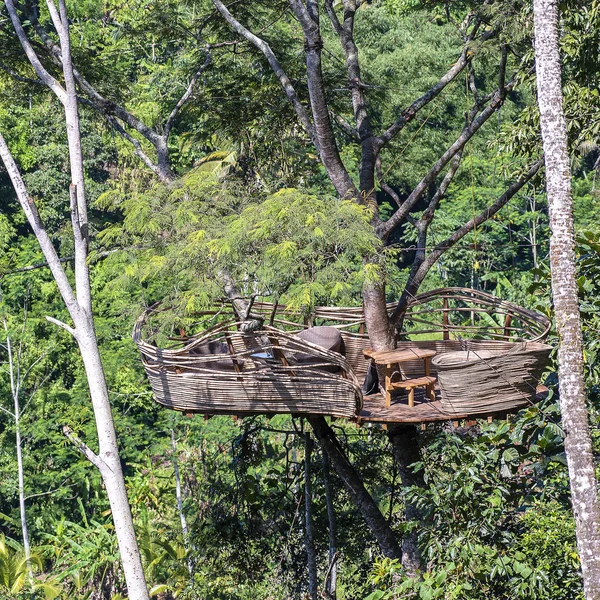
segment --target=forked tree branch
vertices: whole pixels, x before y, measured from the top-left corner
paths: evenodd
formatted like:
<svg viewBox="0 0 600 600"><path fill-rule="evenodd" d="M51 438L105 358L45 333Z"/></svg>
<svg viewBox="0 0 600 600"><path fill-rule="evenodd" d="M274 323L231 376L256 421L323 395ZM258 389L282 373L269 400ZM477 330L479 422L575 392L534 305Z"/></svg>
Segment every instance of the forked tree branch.
<svg viewBox="0 0 600 600"><path fill-rule="evenodd" d="M99 471L103 476L107 471L111 470L108 464L103 461L102 458L92 451L79 437L75 435L73 431L70 427L65 425L63 428L63 433L85 457L90 462L97 467Z"/></svg>
<svg viewBox="0 0 600 600"><path fill-rule="evenodd" d="M483 125L503 104L507 93L514 88L517 80L513 80L493 93L491 101L487 107L463 129L460 135L431 168L395 213L376 230L381 239L386 239L397 226L404 221L416 203L435 180L437 176L453 157L464 148L468 142Z"/></svg>
<svg viewBox="0 0 600 600"><path fill-rule="evenodd" d="M404 109L396 121L391 125L380 135L375 140L375 147L378 152L413 119L419 111L437 97L465 68L470 63L474 56L472 45L475 33L479 26L477 21L467 41L459 58L455 64L424 94L416 100L408 107ZM479 42L482 43L492 38L496 34L496 30L488 30L479 38Z"/></svg>
<svg viewBox="0 0 600 600"><path fill-rule="evenodd" d="M422 260L419 266L411 276L406 286L405 291L397 307L391 317L392 323L396 323L404 313L407 303L414 291L418 289L428 272L441 256L469 233L495 215L538 173L544 162L543 157L530 166L527 172L513 183L497 200L478 215L460 227L443 241L436 245L427 257Z"/></svg>
<svg viewBox="0 0 600 600"><path fill-rule="evenodd" d="M65 90L57 80L45 69L30 42L24 30L14 4L13 0L6 0L5 3L10 18L20 43L30 63L41 81L56 94L61 103L65 104L67 95Z"/></svg>
<svg viewBox="0 0 600 600"><path fill-rule="evenodd" d="M125 139L134 146L135 154L163 181L171 181L173 177L168 157L168 139L177 116L191 97L202 73L207 69L210 63L210 52L206 45L206 57L203 64L192 77L184 92L162 125L162 132L147 125L119 104L109 101L98 92L77 69L70 65L70 69L81 88L87 95L92 108L104 116L112 127ZM46 0L56 29L61 40L60 44L56 44L40 24L35 9L30 9L27 15L34 29L46 48L55 64L62 67L62 45L67 42L64 33L69 25L62 26L60 19L62 18L51 0ZM155 163L143 149L142 146L116 119L137 132L149 142L154 147L157 154Z"/></svg>
<svg viewBox="0 0 600 600"><path fill-rule="evenodd" d="M42 222L34 201L30 198L17 166L3 137L0 132L0 155L16 192L17 198L38 241L54 278L56 280L59 291L72 317L80 314L80 308L70 283L62 266L61 261Z"/></svg>

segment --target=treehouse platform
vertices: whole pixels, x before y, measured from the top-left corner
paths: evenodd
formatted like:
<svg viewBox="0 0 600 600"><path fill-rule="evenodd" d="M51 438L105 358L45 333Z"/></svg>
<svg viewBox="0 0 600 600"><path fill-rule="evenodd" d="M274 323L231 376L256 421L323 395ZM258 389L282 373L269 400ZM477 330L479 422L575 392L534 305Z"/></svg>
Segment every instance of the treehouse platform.
<svg viewBox="0 0 600 600"><path fill-rule="evenodd" d="M364 423L422 423L503 416L539 401L545 391L538 385L552 347L542 343L551 326L546 316L479 291L463 288L445 288L414 297L404 316L395 351L372 352L361 308L318 307L308 315L276 305L257 302L252 311L264 317L265 324L259 330L244 332L244 324L235 320L226 306L199 314L194 326L199 332L190 334L180 329L177 336L164 334L159 318L165 309L149 308L136 323L133 334L157 402L167 408L193 414L246 416L260 414L324 415ZM397 306L389 303L388 308L391 313Z"/></svg>

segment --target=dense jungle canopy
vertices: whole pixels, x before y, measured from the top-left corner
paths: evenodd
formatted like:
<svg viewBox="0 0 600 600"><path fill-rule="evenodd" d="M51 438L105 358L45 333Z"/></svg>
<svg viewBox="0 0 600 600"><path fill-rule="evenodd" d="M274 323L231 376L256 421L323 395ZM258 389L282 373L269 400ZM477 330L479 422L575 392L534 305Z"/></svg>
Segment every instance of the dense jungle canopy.
<svg viewBox="0 0 600 600"><path fill-rule="evenodd" d="M159 301L171 307L159 320L163 341L194 324L197 312L233 299L255 299L289 305L307 316L315 306L363 306L373 348L390 347L404 306L418 293L442 287L472 287L551 316L548 212L535 83L532 5L512 1L360 0L222 2L218 0L81 0L67 2L89 217L89 260L95 325L142 562L152 597L163 599L289 599L582 599L583 594L557 394L557 371L554 356L543 378L550 391L543 401L505 419L456 428L445 422L425 428L360 426L341 420L330 423L337 442L360 478L394 543L385 546L335 468L313 435L315 425L292 415L190 418L155 404L130 333L142 310ZM128 597L111 514L102 477L64 432L96 448L97 435L86 375L75 339L45 317L71 321L4 167L0 169L0 598L120 599ZM600 1L567 0L560 5L564 103L569 137L589 417L595 453L599 452L600 366L600 199L596 179L600 161ZM0 127L70 280L74 281L75 246L71 227L69 154L63 105L27 61L4 3L0 7ZM46 72L61 82L60 37L45 3L29 0L15 5L24 31ZM31 556L25 560L17 448L22 454L22 485ZM400 300L399 311L389 316L385 303ZM307 537L307 513L314 522Z"/></svg>

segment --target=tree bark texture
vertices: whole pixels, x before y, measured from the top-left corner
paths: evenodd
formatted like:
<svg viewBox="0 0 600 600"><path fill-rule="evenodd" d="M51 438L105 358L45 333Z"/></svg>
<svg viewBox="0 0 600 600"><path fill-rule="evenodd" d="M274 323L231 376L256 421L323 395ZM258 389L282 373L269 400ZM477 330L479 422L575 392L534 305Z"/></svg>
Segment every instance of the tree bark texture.
<svg viewBox="0 0 600 600"><path fill-rule="evenodd" d="M401 559L401 550L396 536L354 468L347 458L334 433L323 417L318 416L308 418L313 430L323 449L328 454L331 464L341 479L352 500L362 515L385 556L389 558Z"/></svg>
<svg viewBox="0 0 600 600"><path fill-rule="evenodd" d="M421 456L419 448L416 426L412 425L388 425L388 437L391 444L393 455L396 463L403 487L408 488L414 486L422 487L424 483L421 473L416 472L409 466L421 460ZM402 543L402 563L409 576L416 576L422 568L422 558L418 546L418 537L416 529L404 535ZM414 522L419 523L423 517L417 507L410 503L405 502L405 518L408 523Z"/></svg>
<svg viewBox="0 0 600 600"><path fill-rule="evenodd" d="M591 440L589 431L583 365L583 345L576 276L571 178L565 118L562 103L561 74L558 27L559 23L558 0L534 0L535 51L538 99L542 136L545 156L550 228L552 233L550 251L552 290L559 344L558 352L560 405L565 436L565 445L571 489L571 498L575 519L578 550L580 555L586 600L600 600L600 511Z"/></svg>
<svg viewBox="0 0 600 600"><path fill-rule="evenodd" d="M20 394L21 388L20 371L20 367L15 367L11 339L8 330L6 319L3 322L7 338L6 343L8 356L11 393L13 398L14 410L13 415L15 423L15 440L17 460L19 501L20 517L24 550L27 567L29 582L33 584L33 573L31 563L31 556L29 536L26 515L25 495L24 484L24 470L22 452L21 423ZM20 362L20 352L16 361Z"/></svg>

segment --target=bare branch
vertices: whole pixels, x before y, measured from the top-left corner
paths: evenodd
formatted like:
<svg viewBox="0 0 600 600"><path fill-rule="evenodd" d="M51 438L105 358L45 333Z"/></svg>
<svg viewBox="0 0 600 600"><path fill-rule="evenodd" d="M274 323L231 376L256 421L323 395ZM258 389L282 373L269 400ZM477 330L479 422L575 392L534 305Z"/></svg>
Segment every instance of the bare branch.
<svg viewBox="0 0 600 600"><path fill-rule="evenodd" d="M360 137L358 132L356 128L352 127L343 117L336 113L332 111L329 112L337 124L343 132L355 141L360 141Z"/></svg>
<svg viewBox="0 0 600 600"><path fill-rule="evenodd" d="M59 291L72 317L80 314L80 309L70 283L62 266L61 261L43 225L34 201L30 198L17 166L3 137L0 132L0 154L13 185L19 202L38 241L54 278L56 280Z"/></svg>
<svg viewBox="0 0 600 600"><path fill-rule="evenodd" d="M10 75L14 79L22 83L28 84L45 86L46 84L40 79L33 79L25 77L20 75L15 71L7 65L1 62L0 63L0 68Z"/></svg>
<svg viewBox="0 0 600 600"><path fill-rule="evenodd" d="M1 411L8 415L14 419L16 418L15 414L5 408L1 406L0 407L0 411Z"/></svg>
<svg viewBox="0 0 600 600"><path fill-rule="evenodd" d="M206 57L204 63L196 72L190 81L185 91L169 115L164 125L163 131L163 135L166 139L169 135L175 120L182 107L185 105L192 95L195 87L200 77L210 64L211 60L211 56L207 48L206 53Z"/></svg>
<svg viewBox="0 0 600 600"><path fill-rule="evenodd" d="M77 335L77 334L76 330L59 320L49 316L45 316L46 320L54 324L70 333L75 339Z"/></svg>
<svg viewBox="0 0 600 600"><path fill-rule="evenodd" d="M223 17L236 32L262 52L276 76L278 77L280 84L293 107L302 125L311 138L314 144L318 146L313 126L306 110L300 101L293 85L268 43L251 32L238 21L235 18L220 0L213 0L213 3L219 12Z"/></svg>
<svg viewBox="0 0 600 600"><path fill-rule="evenodd" d="M449 84L460 74L473 58L473 53L470 47L471 45L473 33L472 33L463 49L462 53L456 63L424 94L403 111L397 120L382 134L376 138L375 143L378 152L400 131L413 119L420 110L440 94L445 88ZM489 30L480 37L480 42L486 41L495 35L496 30Z"/></svg>
<svg viewBox="0 0 600 600"><path fill-rule="evenodd" d="M81 439L76 436L71 428L65 425L63 428L63 433L74 445L93 465L97 467L101 474L104 475L110 468L101 458L101 457L94 453Z"/></svg>
<svg viewBox="0 0 600 600"><path fill-rule="evenodd" d="M66 102L66 91L54 77L45 69L27 37L15 8L13 0L6 0L5 4L14 28L20 43L26 55L41 81L52 90L63 104Z"/></svg>
<svg viewBox="0 0 600 600"><path fill-rule="evenodd" d="M467 143L480 128L502 105L507 92L513 89L517 80L513 80L505 86L495 92L489 105L474 119L464 127L460 135L431 168L403 203L401 208L379 227L377 233L383 239L387 238L394 228L404 220L412 208L446 165Z"/></svg>
<svg viewBox="0 0 600 600"><path fill-rule="evenodd" d="M435 211L439 205L440 201L444 198L450 184L459 168L462 157L462 151L460 151L452 159L450 166L443 179L430 201L428 206L421 217L425 219L430 223L433 218Z"/></svg>
<svg viewBox="0 0 600 600"><path fill-rule="evenodd" d="M408 298L420 285L431 268L443 254L474 229L492 217L512 199L538 172L545 162L542 157L530 166L527 172L510 186L495 202L478 215L459 228L441 243L437 244L427 257L422 260L417 268L412 271L403 296L391 317L392 322L396 323L402 316L406 308L406 302Z"/></svg>
<svg viewBox="0 0 600 600"><path fill-rule="evenodd" d="M144 151L140 142L125 130L117 120L112 116L105 114L105 118L112 127L118 133L132 145L134 149L134 153L139 157L146 166L160 178L161 178L160 169Z"/></svg>
<svg viewBox="0 0 600 600"><path fill-rule="evenodd" d="M38 497L49 495L54 493L65 487L73 487L76 485L75 483L65 486L65 483L71 478L67 476L59 486L53 489L43 492L29 495L25 497L25 500L29 500Z"/></svg>
<svg viewBox="0 0 600 600"><path fill-rule="evenodd" d="M381 161L381 157L382 156L378 155L376 161L376 168L378 180L382 190L392 197L398 208L400 208L402 204L400 197L390 186L385 183L384 176Z"/></svg>

